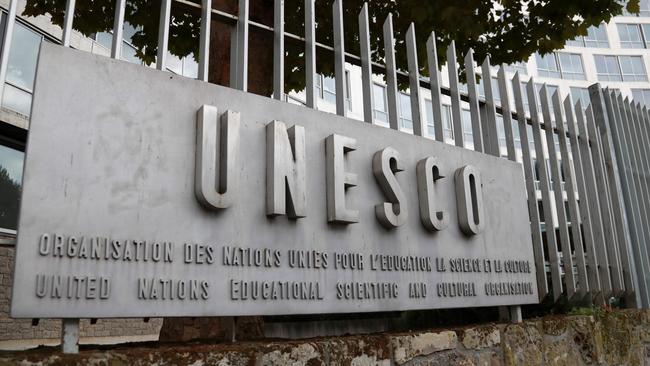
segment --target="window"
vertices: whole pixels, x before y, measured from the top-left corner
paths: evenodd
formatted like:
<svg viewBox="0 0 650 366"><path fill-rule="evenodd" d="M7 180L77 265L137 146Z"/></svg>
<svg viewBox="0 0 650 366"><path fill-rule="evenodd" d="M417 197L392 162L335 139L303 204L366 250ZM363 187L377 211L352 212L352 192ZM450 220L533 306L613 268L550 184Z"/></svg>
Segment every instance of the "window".
<svg viewBox="0 0 650 366"><path fill-rule="evenodd" d="M622 73L622 77L623 81L647 81L647 76L642 56L619 56L619 61Z"/></svg>
<svg viewBox="0 0 650 366"><path fill-rule="evenodd" d="M590 103L590 99L589 92L587 88L574 87L570 87L570 91L572 99L572 101L574 104L580 101L583 108L584 109L588 108L587 107Z"/></svg>
<svg viewBox="0 0 650 366"><path fill-rule="evenodd" d="M594 55L599 81L647 81L647 76L643 59L641 56L612 56Z"/></svg>
<svg viewBox="0 0 650 366"><path fill-rule="evenodd" d="M536 54L537 66L539 76L553 78L561 78L561 75L555 54L551 53L543 56Z"/></svg>
<svg viewBox="0 0 650 366"><path fill-rule="evenodd" d="M432 137L436 136L435 135L435 130L433 112L433 108L432 101L428 99L425 99L424 105L425 105L426 122L427 130L427 134Z"/></svg>
<svg viewBox="0 0 650 366"><path fill-rule="evenodd" d="M620 68L618 62L617 56L611 56L595 55L594 57L598 76L598 80L603 81L622 81L622 77Z"/></svg>
<svg viewBox="0 0 650 366"><path fill-rule="evenodd" d="M6 83L2 100L2 106L24 115L28 116L30 112L33 88L39 45L43 38L41 35L29 29L25 26L17 22L15 25L9 56Z"/></svg>
<svg viewBox="0 0 650 366"><path fill-rule="evenodd" d="M137 49L132 43L132 38L137 31L138 30L127 22L125 22L123 28L123 42L121 52L121 58L122 60L137 64L142 64L142 61L136 55ZM98 44L109 50L111 49L113 36L112 32L102 32L95 34L93 38L97 44ZM176 58L169 53L168 52L169 62L176 62L171 58ZM174 70L170 70L179 74L189 76L181 73ZM197 74L198 72L198 64L197 66Z"/></svg>
<svg viewBox="0 0 650 366"><path fill-rule="evenodd" d="M554 114L553 95L558 91L558 86L546 84L546 87L549 105L549 109L552 119L556 118ZM544 84L535 84L537 91L537 95L539 99L538 110L541 115L543 112L542 102L541 95L541 91Z"/></svg>
<svg viewBox="0 0 650 366"><path fill-rule="evenodd" d="M537 59L538 74L542 77L557 78L576 80L585 80L584 68L583 67L581 55L568 53L552 53L544 56L536 55Z"/></svg>
<svg viewBox="0 0 650 366"><path fill-rule="evenodd" d="M385 87L377 84L373 84L373 100L374 104L373 111L373 119L378 123L385 124L389 124L388 117L387 100L386 89Z"/></svg>
<svg viewBox="0 0 650 366"><path fill-rule="evenodd" d="M318 74L315 76L316 80L315 81L317 93L319 98L331 104L336 105L336 83L335 78L322 75ZM346 103L348 110L351 110L351 102L349 88L350 81L349 80L349 73L346 69L345 76L345 94Z"/></svg>
<svg viewBox="0 0 650 366"><path fill-rule="evenodd" d="M451 124L451 106L442 104L441 114L442 112L443 132L444 140L453 140L453 132ZM435 137L435 129L433 113L433 108L432 101L428 99L425 99L425 107L427 127L427 131L430 137Z"/></svg>
<svg viewBox="0 0 650 366"><path fill-rule="evenodd" d="M562 75L562 78L566 79L579 80L584 80L585 76L581 57L579 54L561 53L557 53L560 62L560 66Z"/></svg>
<svg viewBox="0 0 650 366"><path fill-rule="evenodd" d="M527 63L523 62L517 62L510 65L505 65L505 70L513 73L518 72L521 74L526 75L528 74L527 67Z"/></svg>
<svg viewBox="0 0 650 366"><path fill-rule="evenodd" d="M639 6L640 10L639 14L634 14L627 12L627 11L624 6L624 15L629 16L650 16L650 0L639 0Z"/></svg>
<svg viewBox="0 0 650 366"><path fill-rule="evenodd" d="M496 120L497 133L499 148L502 157L507 157L507 146L503 116L501 114L497 114L497 122Z"/></svg>
<svg viewBox="0 0 650 366"><path fill-rule="evenodd" d="M608 38L605 24L601 24L600 26L596 27L589 27L587 36L579 36L575 39L567 42L567 45L580 47L601 48L609 48Z"/></svg>
<svg viewBox="0 0 650 366"><path fill-rule="evenodd" d="M18 213L22 178L22 174L24 154L23 152L3 144L0 141L0 232L12 232L17 229Z"/></svg>
<svg viewBox="0 0 650 366"><path fill-rule="evenodd" d="M320 98L332 104L336 104L336 90L335 79L330 77L323 76L319 74L320 75L316 75L316 87Z"/></svg>
<svg viewBox="0 0 650 366"><path fill-rule="evenodd" d="M644 43L642 34L640 26L637 24L617 24L620 42L622 48L644 48Z"/></svg>
<svg viewBox="0 0 650 366"><path fill-rule="evenodd" d="M198 63L194 58L193 54L180 58L168 52L167 57L166 66L167 70L179 75L191 78L198 78Z"/></svg>
<svg viewBox="0 0 650 366"><path fill-rule="evenodd" d="M411 130L411 132L413 128L412 113L411 106L410 95L402 93L398 93L399 109L399 116L400 126L402 129Z"/></svg>
<svg viewBox="0 0 650 366"><path fill-rule="evenodd" d="M636 102L638 102L645 106L650 107L650 89L632 89L633 99Z"/></svg>
<svg viewBox="0 0 650 366"><path fill-rule="evenodd" d="M462 109L461 113L462 117L463 137L465 145L468 149L474 149L473 131L472 128L471 114L470 110Z"/></svg>
<svg viewBox="0 0 650 366"><path fill-rule="evenodd" d="M491 81L492 91L495 101L496 104L499 105L501 104L500 91L497 78L491 78ZM486 97L484 84L483 83L484 79L482 76L477 85L479 97L484 98Z"/></svg>

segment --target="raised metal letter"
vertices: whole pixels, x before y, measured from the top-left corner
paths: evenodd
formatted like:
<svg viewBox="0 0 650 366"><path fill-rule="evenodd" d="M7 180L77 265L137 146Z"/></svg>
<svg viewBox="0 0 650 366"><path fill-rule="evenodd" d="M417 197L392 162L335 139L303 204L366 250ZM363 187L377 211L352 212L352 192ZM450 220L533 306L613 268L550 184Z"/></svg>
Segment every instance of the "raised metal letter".
<svg viewBox="0 0 650 366"><path fill-rule="evenodd" d="M419 202L421 221L425 228L431 231L440 231L445 229L448 225L449 219L444 211L435 211L434 207L435 191L435 182L445 177L439 174L439 168L437 159L433 157L428 157L419 161L416 168L417 176Z"/></svg>
<svg viewBox="0 0 650 366"><path fill-rule="evenodd" d="M306 216L306 192L305 159L305 134L304 127L296 125L287 130L286 125L279 121L273 121L267 125L267 216L287 215L291 218L302 218Z"/></svg>
<svg viewBox="0 0 650 366"><path fill-rule="evenodd" d="M483 231L485 227L483 209L482 187L480 175L476 169L470 165L457 169L455 175L456 197L459 223L461 230L468 235L476 235Z"/></svg>
<svg viewBox="0 0 650 366"><path fill-rule="evenodd" d="M345 172L345 154L349 152L357 149L357 144L356 139L334 134L326 138L326 163L327 175L326 179L327 189L327 210L328 222L350 224L359 222L359 211L347 209L345 201L345 192L347 188L357 186L357 174Z"/></svg>
<svg viewBox="0 0 650 366"><path fill-rule="evenodd" d="M403 171L403 167L399 160L399 154L393 147L388 147L375 153L373 157L373 173L382 190L386 196L388 200L375 206L375 212L378 220L385 228L395 228L404 224L407 219L407 206L406 197L399 183L396 178L395 173Z"/></svg>
<svg viewBox="0 0 650 366"><path fill-rule="evenodd" d="M221 209L229 207L234 203L237 194L238 184L238 156L240 140L240 113L232 111L226 111L218 122L218 110L216 106L204 105L199 110L197 114L197 132L195 166L195 194L199 202L209 209Z"/></svg>

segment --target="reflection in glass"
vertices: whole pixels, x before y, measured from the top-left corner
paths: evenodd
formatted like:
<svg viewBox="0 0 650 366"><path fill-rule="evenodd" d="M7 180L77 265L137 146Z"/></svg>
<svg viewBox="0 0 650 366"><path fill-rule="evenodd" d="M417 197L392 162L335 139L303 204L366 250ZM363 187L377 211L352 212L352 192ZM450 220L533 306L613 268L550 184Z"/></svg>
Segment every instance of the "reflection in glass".
<svg viewBox="0 0 650 366"><path fill-rule="evenodd" d="M16 230L17 226L18 213L22 178L22 167L24 156L23 152L1 145L0 146L0 229Z"/></svg>
<svg viewBox="0 0 650 366"><path fill-rule="evenodd" d="M3 107L19 113L25 116L29 116L31 107L32 95L25 91L15 87L11 84L7 83L4 88L3 93L2 105Z"/></svg>
<svg viewBox="0 0 650 366"><path fill-rule="evenodd" d="M399 93L399 102L400 106L399 110L400 114L400 124L401 128L408 130L413 130L412 113L410 99L409 95L403 93Z"/></svg>
<svg viewBox="0 0 650 366"><path fill-rule="evenodd" d="M16 23L14 31L8 63L8 67L6 81L12 84L27 91L31 92L33 88L39 45L42 37L19 23Z"/></svg>

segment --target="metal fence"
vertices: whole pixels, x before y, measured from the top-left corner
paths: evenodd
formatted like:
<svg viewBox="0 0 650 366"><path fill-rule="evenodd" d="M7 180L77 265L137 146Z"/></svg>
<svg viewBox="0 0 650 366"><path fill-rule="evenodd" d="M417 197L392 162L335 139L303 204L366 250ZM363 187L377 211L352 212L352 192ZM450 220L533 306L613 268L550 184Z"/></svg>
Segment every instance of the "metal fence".
<svg viewBox="0 0 650 366"><path fill-rule="evenodd" d="M231 87L246 91L248 83L249 28L254 27L274 34L273 97L282 101L284 94L284 41L288 37L303 43L306 76L305 105L310 108L316 108L316 48L332 51L334 55L336 90L336 114L346 116L345 85L345 63L360 65L362 72L364 121L373 124L373 69L385 74L388 96L388 117L390 128L399 130L398 77L408 77L414 134L424 136L422 87L430 89L436 140L444 144L442 106L442 95L451 98L451 121L457 147L464 147L461 102L469 103L474 151L501 157L497 125L503 120L508 160L517 161L517 151L521 151L527 194L540 298L579 304L605 304L613 298L624 299L627 307L648 307L650 303L648 284L650 280L650 130L650 112L613 91L594 85L589 89L591 103L587 106L573 103L570 96L563 100L557 91L551 95L544 84L539 92L532 77L523 88L518 72L510 81L503 66L499 67L496 90L490 81L483 83L485 99L479 98L476 67L472 50L466 52L464 59L468 93L461 93L454 41L448 46L446 54L449 88L443 87L438 60L436 35L432 33L426 45L430 78L420 76L414 25L408 29L405 40L408 60L408 71L397 70L392 16L383 22L384 64L372 63L367 3L359 11L360 56L345 53L344 41L343 0L335 0L332 8L334 46L316 43L315 0L305 0L305 37L284 32L284 1L274 0L274 27L249 21L249 0L239 0L238 16L213 9L210 0L203 0L201 5L186 1L174 0L185 5L200 8L202 14L198 79L208 82L211 18L215 17L233 26L231 49ZM172 0L162 0L156 68L165 71ZM126 0L116 0L116 5L111 56L120 59ZM0 66L0 80L5 81L9 51L18 0L11 0ZM62 39L62 46L70 47L75 0L67 0ZM490 75L492 66L488 57L480 66L482 75ZM541 159L547 155L551 163L534 166L533 155ZM518 126L520 138L514 135L513 122ZM541 208L537 203L541 191ZM515 103L510 105L511 94Z"/></svg>

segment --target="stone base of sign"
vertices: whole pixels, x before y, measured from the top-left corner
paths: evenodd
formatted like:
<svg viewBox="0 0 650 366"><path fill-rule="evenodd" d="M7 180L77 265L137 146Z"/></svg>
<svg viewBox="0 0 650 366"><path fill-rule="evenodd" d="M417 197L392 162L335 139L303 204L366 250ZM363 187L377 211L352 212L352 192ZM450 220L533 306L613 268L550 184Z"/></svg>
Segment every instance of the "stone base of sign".
<svg viewBox="0 0 650 366"><path fill-rule="evenodd" d="M40 319L36 325L29 319L13 319L9 317L12 290L15 247L10 239L0 237L0 349L11 341L25 341L39 340L46 345L49 340L59 343L61 335L61 319ZM115 337L132 337L137 336L149 339L158 335L162 324L162 319L151 318L146 322L142 319L98 319L94 325L87 319L81 319L80 324L80 335L82 343L84 339L90 337L111 337L114 341ZM21 343L12 343L19 347Z"/></svg>
<svg viewBox="0 0 650 366"><path fill-rule="evenodd" d="M213 317L211 318L165 318L160 332L159 340L163 342L171 342L188 341L200 339L208 339L218 341L231 341L234 339L239 341L252 340L264 338L264 322L262 317Z"/></svg>
<svg viewBox="0 0 650 366"><path fill-rule="evenodd" d="M22 363L49 365L53 364L82 365L89 364L148 365L154 363L160 365L190 364L213 365L368 365L487 365L491 366L510 365L643 365L650 362L650 311L615 311L585 310L582 315L549 317L524 321L519 324L492 324L449 330L435 330L406 333L388 333L360 336L327 337L296 341L264 341L233 343L206 343L146 344L98 349L83 347L78 355L62 355L56 347L22 352L0 353L0 364Z"/></svg>

